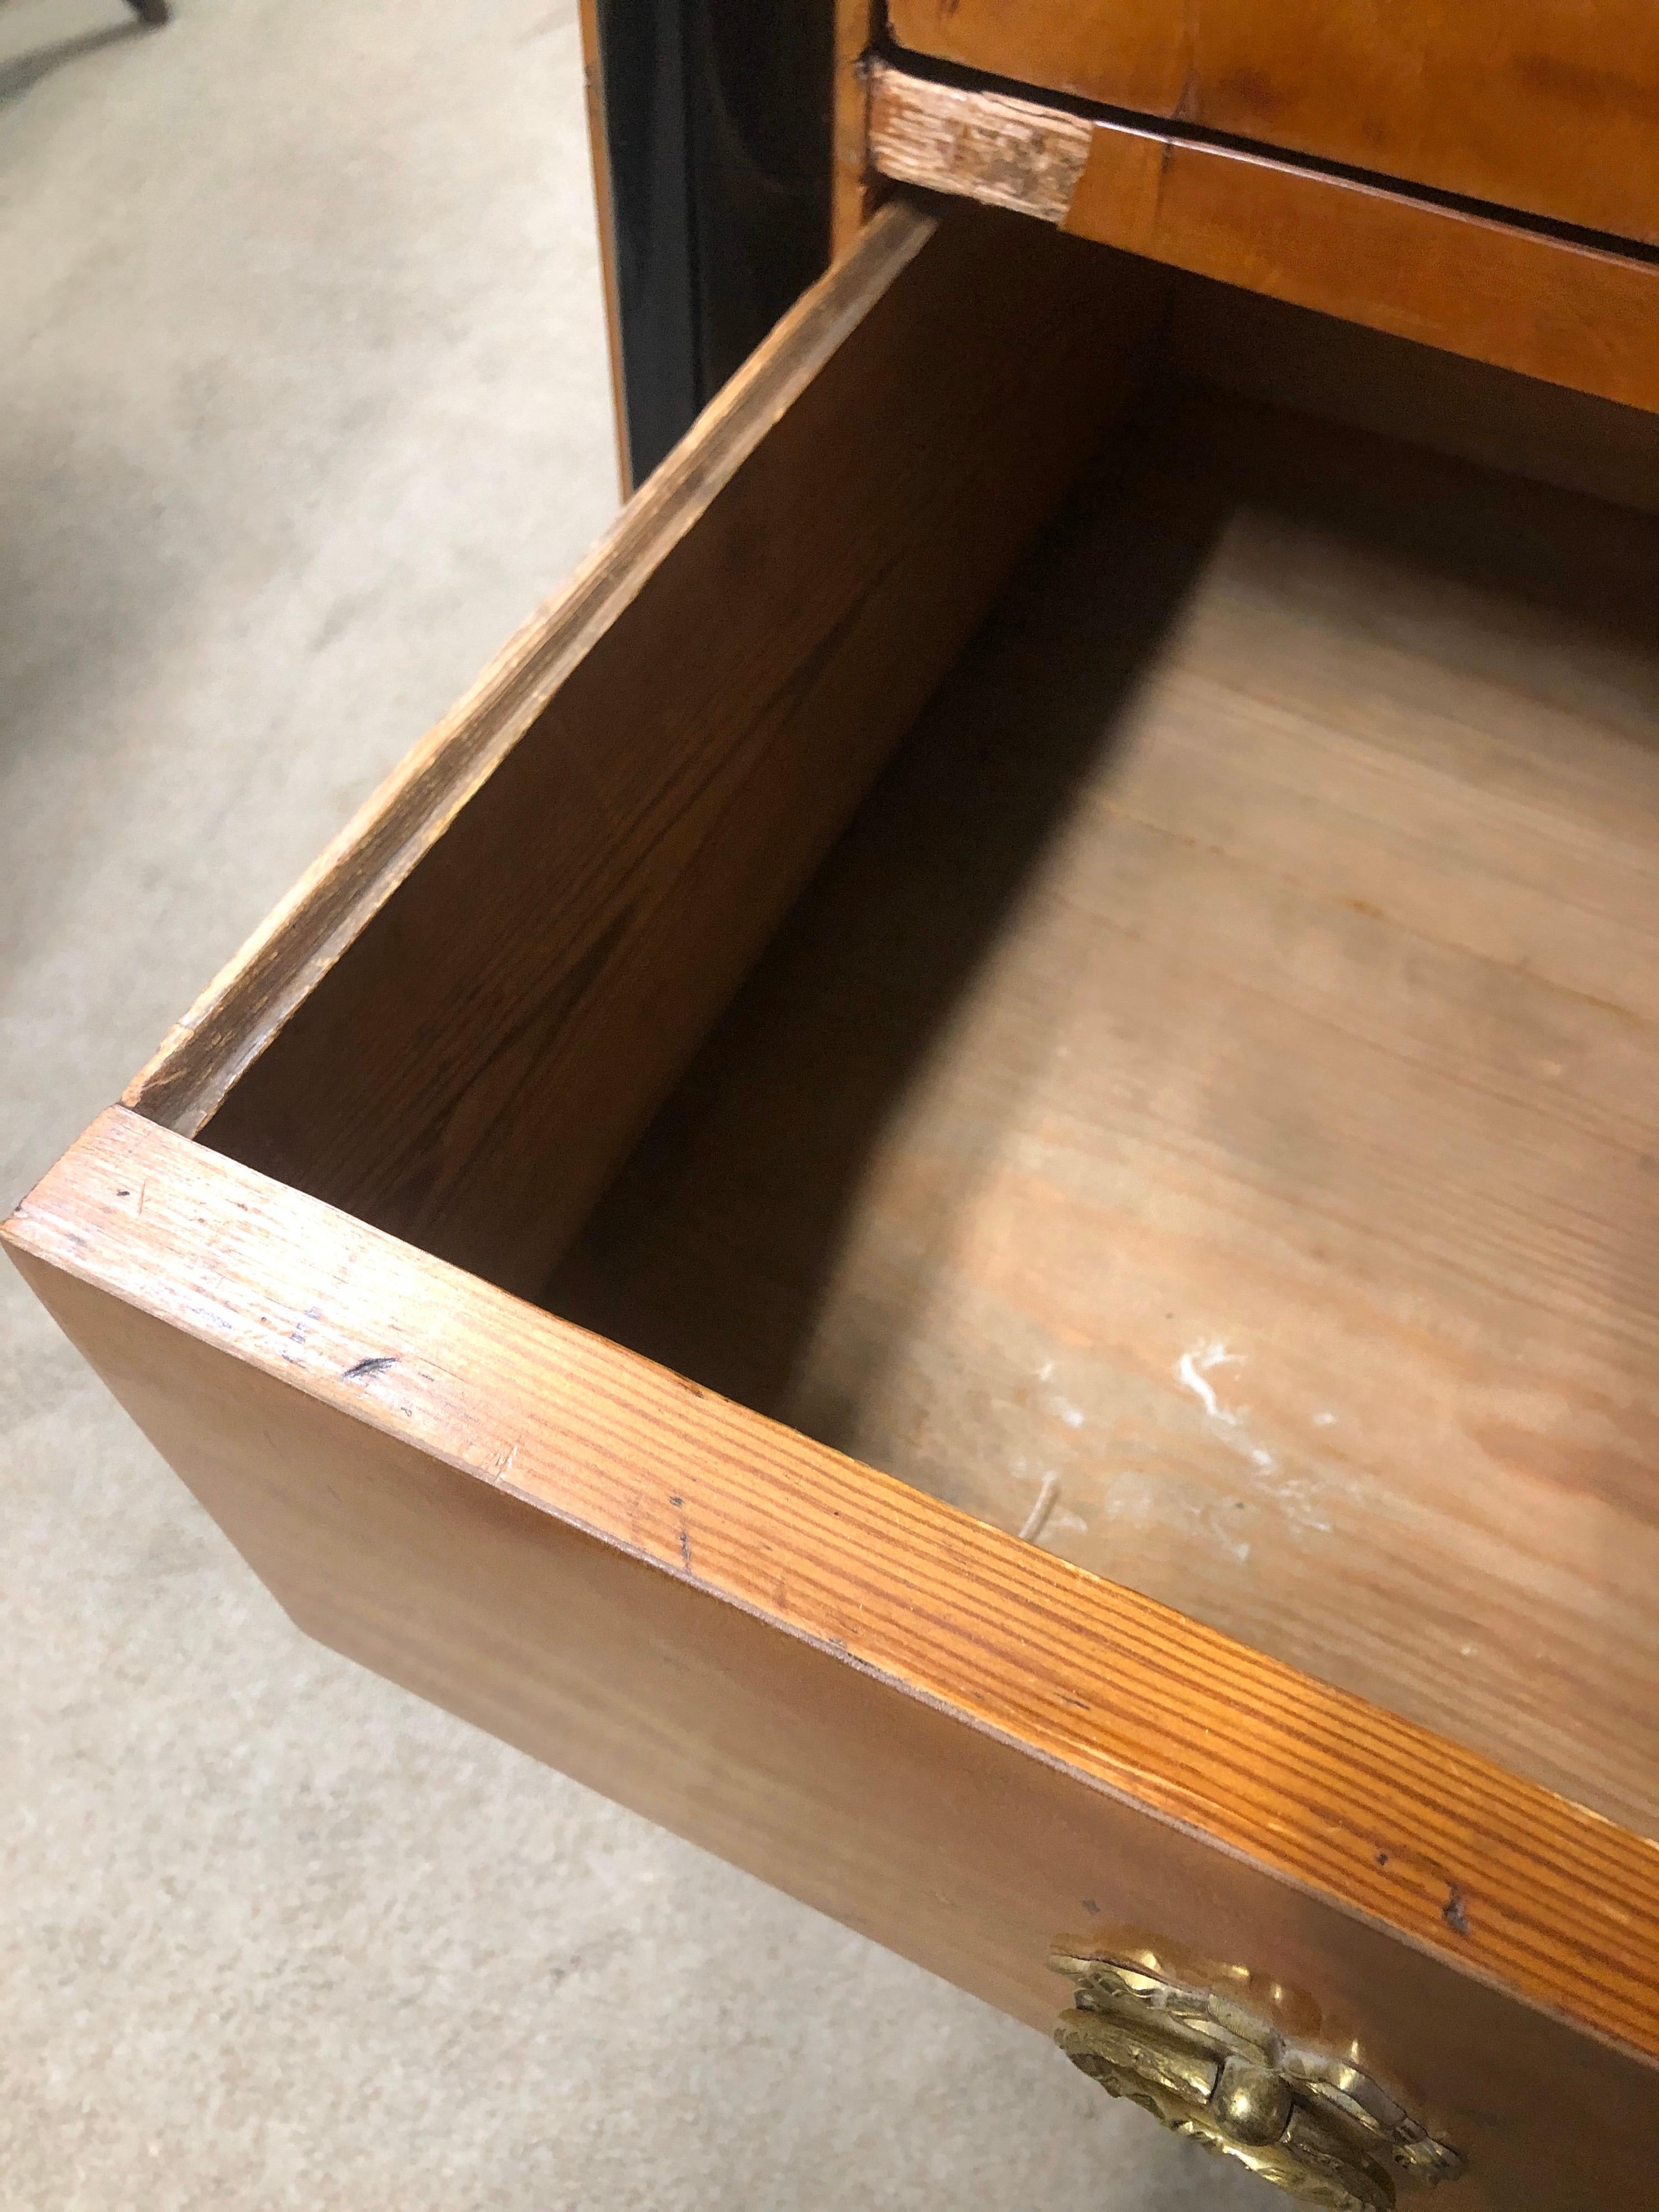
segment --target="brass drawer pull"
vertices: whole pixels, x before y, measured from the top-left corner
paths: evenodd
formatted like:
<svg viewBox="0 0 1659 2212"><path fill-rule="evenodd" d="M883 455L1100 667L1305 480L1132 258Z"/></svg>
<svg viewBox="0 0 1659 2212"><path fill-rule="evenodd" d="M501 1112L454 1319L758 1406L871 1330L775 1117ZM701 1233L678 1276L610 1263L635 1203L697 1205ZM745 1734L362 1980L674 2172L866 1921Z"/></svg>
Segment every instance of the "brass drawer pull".
<svg viewBox="0 0 1659 2212"><path fill-rule="evenodd" d="M1128 2097L1174 2131L1243 2163L1301 2202L1337 2212L1393 2212L1399 2189L1426 2188L1461 2174L1464 2162L1457 2152L1434 2139L1379 2085L1346 2060L1291 2042L1251 2008L1216 1990L1185 1987L1165 1978L1151 1957L1100 1957L1056 1948L1048 1962L1075 1986L1075 2004L1057 2026L1054 2040L1073 2062L1113 2094Z"/></svg>

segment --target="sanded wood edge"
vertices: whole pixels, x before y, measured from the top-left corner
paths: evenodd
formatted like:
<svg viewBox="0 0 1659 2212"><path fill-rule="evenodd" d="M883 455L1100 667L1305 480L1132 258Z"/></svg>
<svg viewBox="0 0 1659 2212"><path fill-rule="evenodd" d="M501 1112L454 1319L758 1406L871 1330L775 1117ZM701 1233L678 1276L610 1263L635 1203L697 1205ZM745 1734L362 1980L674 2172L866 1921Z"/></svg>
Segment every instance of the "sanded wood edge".
<svg viewBox="0 0 1659 2212"><path fill-rule="evenodd" d="M945 85L878 63L871 70L871 160L881 173L927 189L981 199L1058 224L1069 232L1284 301L1642 410L1659 410L1659 264L1266 155L1045 106L1003 94Z"/></svg>
<svg viewBox="0 0 1659 2212"><path fill-rule="evenodd" d="M1659 2058L1659 1848L1447 1741L1009 1536L121 1109L111 1109L59 1162L0 1232L25 1273L59 1270L730 1605L1310 1894L1540 2012L1650 2062Z"/></svg>
<svg viewBox="0 0 1659 2212"><path fill-rule="evenodd" d="M896 181L963 195L1055 223L1066 221L1089 157L1093 128L1087 120L1000 93L959 88L912 77L884 63L875 62L868 69L870 151L875 167Z"/></svg>
<svg viewBox="0 0 1659 2212"><path fill-rule="evenodd" d="M398 765L172 1030L122 1097L133 1109L187 1136L199 1131L237 1079L540 714L562 681L636 596L670 548L686 535L749 454L937 228L936 219L911 203L894 201L870 224L850 254L805 295L635 497L565 586L522 627L455 707Z"/></svg>

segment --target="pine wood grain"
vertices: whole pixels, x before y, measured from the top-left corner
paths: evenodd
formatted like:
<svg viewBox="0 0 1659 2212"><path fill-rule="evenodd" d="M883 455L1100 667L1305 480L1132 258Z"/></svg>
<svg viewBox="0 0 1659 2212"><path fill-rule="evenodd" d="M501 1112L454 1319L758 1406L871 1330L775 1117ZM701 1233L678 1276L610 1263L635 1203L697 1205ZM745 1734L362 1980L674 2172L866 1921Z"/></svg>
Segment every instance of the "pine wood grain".
<svg viewBox="0 0 1659 2212"><path fill-rule="evenodd" d="M890 30L904 46L1004 77L1226 133L1589 228L1659 242L1659 19L1644 0L1534 0L1520 9L1497 0L1395 0L1386 9L1315 0L889 0Z"/></svg>
<svg viewBox="0 0 1659 2212"><path fill-rule="evenodd" d="M1639 408L1659 409L1659 261L1618 254L1249 152L1170 137L1119 120L1090 119L994 92L944 85L881 64L872 73L871 147L875 166L891 179L1025 210L1077 234L1210 277ZM1075 177L1064 211L1056 214L1063 180Z"/></svg>
<svg viewBox="0 0 1659 2212"><path fill-rule="evenodd" d="M1021 575L544 1293L557 1310L1066 1556L1427 1724L1646 1832L1659 1834L1659 1525L1650 1473L1659 1434L1659 521L1353 434L1200 398L1134 437Z"/></svg>
<svg viewBox="0 0 1659 2212"><path fill-rule="evenodd" d="M122 1109L112 1109L62 1161L5 1227L7 1247L76 1341L304 1626L384 1672L771 1880L1041 2027L1057 2006L1042 1955L1054 1935L1116 1922L1274 1973L1315 1997L1325 2023L1470 2156L1461 2201L1492 2212L1577 2212L1589 2160L1607 2202L1642 2201L1659 2101L1659 1851L1481 1760L868 1470Z"/></svg>
<svg viewBox="0 0 1659 2212"><path fill-rule="evenodd" d="M1146 270L1006 218L957 210L947 222L896 204L799 307L648 483L569 591L532 624L368 810L127 1096L144 1111L507 1285L532 1287L581 1216L1117 408L1161 297Z"/></svg>
<svg viewBox="0 0 1659 2212"><path fill-rule="evenodd" d="M462 807L532 727L586 650L629 606L660 562L738 471L774 414L783 410L932 236L927 216L901 207L850 267L816 290L701 419L696 435L668 459L558 593L519 631L448 715L416 745L178 1024L125 1091L125 1103L186 1134L198 1132L295 1009L434 844Z"/></svg>

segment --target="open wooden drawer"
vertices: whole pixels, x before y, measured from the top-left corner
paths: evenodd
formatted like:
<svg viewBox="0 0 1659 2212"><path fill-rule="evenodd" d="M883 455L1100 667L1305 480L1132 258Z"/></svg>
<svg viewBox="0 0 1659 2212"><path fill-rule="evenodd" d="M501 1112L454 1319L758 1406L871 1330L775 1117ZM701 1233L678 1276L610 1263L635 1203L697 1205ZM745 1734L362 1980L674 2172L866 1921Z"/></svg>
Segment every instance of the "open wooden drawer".
<svg viewBox="0 0 1659 2212"><path fill-rule="evenodd" d="M1582 489L1643 497L1644 421L1168 273L1005 213L898 202L797 311L641 492L572 587L526 629L7 1225L11 1254L64 1325L303 1628L1046 2030L1063 2011L1074 2057L1322 2204L1387 2205L1435 2179L1470 2209L1649 2203L1659 2114L1659 1589L1655 1343L1659 520ZM1476 465L1509 447L1550 484Z"/></svg>

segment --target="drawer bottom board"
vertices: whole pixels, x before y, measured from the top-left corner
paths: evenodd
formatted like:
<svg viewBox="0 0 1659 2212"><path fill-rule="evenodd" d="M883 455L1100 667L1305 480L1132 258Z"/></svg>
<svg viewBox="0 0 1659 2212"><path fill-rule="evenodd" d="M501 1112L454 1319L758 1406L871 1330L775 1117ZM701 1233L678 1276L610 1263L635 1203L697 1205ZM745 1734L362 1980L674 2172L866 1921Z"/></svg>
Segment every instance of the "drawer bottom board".
<svg viewBox="0 0 1659 2212"><path fill-rule="evenodd" d="M1020 574L544 1292L550 1307L1053 1551L1441 1731L1638 1829L1659 1830L1659 1540L1647 1474L1659 1420L1653 1185L1659 1045L1654 895L1659 522L1595 501L1304 418L1194 393L1121 440Z"/></svg>

